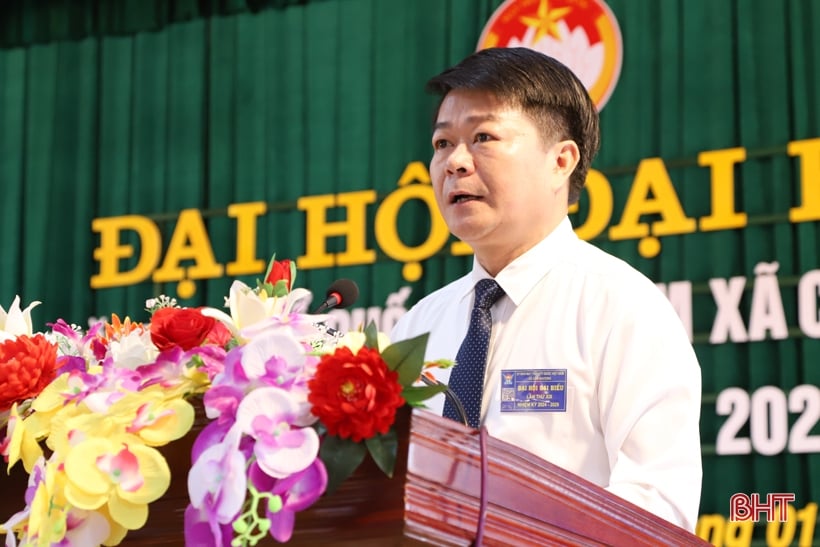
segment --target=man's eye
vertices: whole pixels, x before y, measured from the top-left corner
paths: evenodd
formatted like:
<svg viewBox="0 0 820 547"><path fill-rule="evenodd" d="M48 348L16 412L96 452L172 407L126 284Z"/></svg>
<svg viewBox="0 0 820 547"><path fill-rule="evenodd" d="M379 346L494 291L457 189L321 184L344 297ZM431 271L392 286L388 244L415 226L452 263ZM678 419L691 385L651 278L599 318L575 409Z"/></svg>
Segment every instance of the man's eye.
<svg viewBox="0 0 820 547"><path fill-rule="evenodd" d="M487 142L491 140L492 140L492 138L489 134L485 133L480 133L476 135L475 140L477 142Z"/></svg>
<svg viewBox="0 0 820 547"><path fill-rule="evenodd" d="M448 144L446 140L444 139L439 139L434 141L434 148L437 149L441 149L446 148L447 144Z"/></svg>

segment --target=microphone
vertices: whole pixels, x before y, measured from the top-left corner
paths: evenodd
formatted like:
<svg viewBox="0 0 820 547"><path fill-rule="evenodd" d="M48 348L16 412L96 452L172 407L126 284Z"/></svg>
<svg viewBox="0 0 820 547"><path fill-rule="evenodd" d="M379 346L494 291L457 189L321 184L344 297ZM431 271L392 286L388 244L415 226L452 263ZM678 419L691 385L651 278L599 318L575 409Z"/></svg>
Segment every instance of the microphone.
<svg viewBox="0 0 820 547"><path fill-rule="evenodd" d="M356 283L349 279L338 279L332 283L327 290L325 299L313 313L317 314L333 308L337 308L341 309L351 306L357 299L359 295L359 289Z"/></svg>

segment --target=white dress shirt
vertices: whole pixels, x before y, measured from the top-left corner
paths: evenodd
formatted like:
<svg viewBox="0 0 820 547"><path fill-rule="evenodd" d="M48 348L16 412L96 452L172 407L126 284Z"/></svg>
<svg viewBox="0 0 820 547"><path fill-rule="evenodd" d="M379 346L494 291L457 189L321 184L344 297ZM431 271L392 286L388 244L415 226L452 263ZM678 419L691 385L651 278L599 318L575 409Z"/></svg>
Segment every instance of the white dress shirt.
<svg viewBox="0 0 820 547"><path fill-rule="evenodd" d="M492 308L493 326L482 406L482 420L491 435L529 451L600 486L673 523L693 532L699 507L702 475L699 429L701 370L684 328L670 303L652 282L628 264L577 238L567 217L548 237L504 268L495 278L506 294ZM398 321L390 336L394 342L430 331L426 359L454 359L468 328L475 282L490 275L475 261L472 272L422 299ZM508 385L513 371L533 371L563 386L553 399L558 411L502 410L502 370ZM445 397L440 394L428 402L429 409L441 414ZM433 370L438 380L447 383L450 370ZM509 407L512 390L506 389L504 406Z"/></svg>

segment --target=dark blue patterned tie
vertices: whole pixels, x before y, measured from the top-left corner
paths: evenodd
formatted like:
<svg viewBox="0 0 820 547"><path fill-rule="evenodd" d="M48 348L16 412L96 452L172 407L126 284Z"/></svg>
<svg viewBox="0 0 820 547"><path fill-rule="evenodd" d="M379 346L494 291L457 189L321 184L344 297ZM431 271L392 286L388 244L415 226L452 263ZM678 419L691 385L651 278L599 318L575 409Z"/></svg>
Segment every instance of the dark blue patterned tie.
<svg viewBox="0 0 820 547"><path fill-rule="evenodd" d="M479 427L486 366L492 326L491 306L505 293L494 279L481 279L475 286L475 301L467 334L456 356L456 364L453 368L448 385L463 405L469 425L474 428ZM446 400L443 416L461 422L460 415L450 400Z"/></svg>

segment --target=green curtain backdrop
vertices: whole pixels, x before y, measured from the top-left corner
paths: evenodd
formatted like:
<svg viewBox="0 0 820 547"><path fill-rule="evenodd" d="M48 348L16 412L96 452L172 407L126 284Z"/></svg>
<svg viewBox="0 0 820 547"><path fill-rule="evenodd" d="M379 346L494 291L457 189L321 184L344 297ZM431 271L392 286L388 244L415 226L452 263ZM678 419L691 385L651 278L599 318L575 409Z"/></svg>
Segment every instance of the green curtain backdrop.
<svg viewBox="0 0 820 547"><path fill-rule="evenodd" d="M178 209L198 208L214 219L209 228L217 254L224 261L233 254L233 225L223 218L230 202L267 201L271 210L260 226L259 252L295 257L303 252L304 214L294 209L298 196L373 188L389 193L408 162L429 159L429 121L433 101L421 91L427 77L463 56L474 45L476 33L492 8L489 2L420 2L414 5L377 1L320 1L298 7L195 20L129 36L100 36L1 50L2 87L2 179L11 192L3 205L3 221L8 233L26 232L3 253L2 293L45 302L38 311L48 318L58 313L81 319L89 309L98 314L114 309L134 314L158 288L150 285L95 293L83 289L95 271L89 227L92 218L129 214L149 215L172 226ZM200 287L197 297L214 300L227 291L228 279ZM302 273L301 281L325 287L338 271ZM371 287L372 267L344 272ZM461 35L451 30L457 20L464 29ZM426 278L429 289L443 281ZM51 278L55 269L61 271L58 284Z"/></svg>
<svg viewBox="0 0 820 547"><path fill-rule="evenodd" d="M2 9L0 51L0 225L0 305L7 307L15 295L44 302L34 313L35 326L59 317L77 323L112 311L144 320L143 300L161 293L172 294L177 284L144 284L93 291L88 283L99 267L92 254L100 238L90 230L93 218L144 214L160 224L167 247L180 209L199 209L205 218L217 262L227 264L235 255L236 225L225 216L229 204L264 201L270 210L258 222L257 256L296 257L305 253L305 213L295 207L299 197L374 189L380 200L394 190L407 163L430 160L429 127L434 100L422 92L425 80L473 51L483 26L501 0L346 0L243 2L11 2ZM717 456L714 442L727 417L717 415L714 403L719 392L734 385L750 393L762 386L820 385L820 341L797 330L797 282L804 273L820 268L818 222L789 223L788 210L800 204L800 162L786 153L787 142L820 137L820 38L814 27L820 19L820 3L809 0L666 0L662 2L608 1L623 34L624 61L618 86L602 113L602 150L593 165L609 179L614 197L613 225L618 222L640 161L647 158L662 158L688 218L710 214L709 169L697 164L699 152L745 146L748 158L735 168L737 209L750 215L747 228L664 237L658 257L642 258L636 240L609 241L606 230L593 242L629 261L657 282L692 281L694 342L703 370L702 438L704 458L704 487L700 513L728 513L728 497L734 492L797 492L796 507L820 501L820 453ZM717 310L707 280L745 275L749 280L739 309L748 321L755 264L778 261L777 275L791 332L786 340L711 344L708 336ZM376 264L300 271L297 283L320 293L336 277L354 278L363 289L360 306L378 306L401 285L412 286L411 302L469 270L472 258L441 252L423 263L424 277L411 284L402 279L402 265L381 253L373 235L374 204L368 208L368 248L378 251ZM421 209L410 203L399 217L399 233L406 242L421 242L429 230ZM197 282L197 293L185 305L221 305L232 277ZM344 241L339 237L328 242L330 252L343 251ZM765 545L765 526L758 526L754 541ZM588 206L585 196L575 223L583 222ZM790 427L800 415L792 410ZM820 435L816 422L809 434Z"/></svg>

